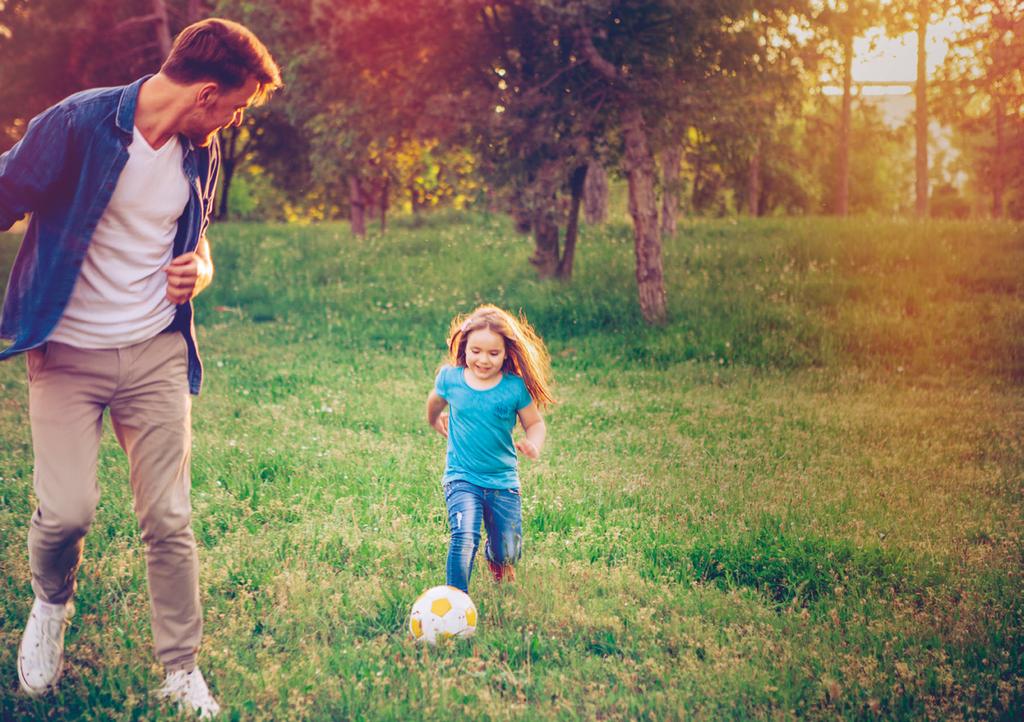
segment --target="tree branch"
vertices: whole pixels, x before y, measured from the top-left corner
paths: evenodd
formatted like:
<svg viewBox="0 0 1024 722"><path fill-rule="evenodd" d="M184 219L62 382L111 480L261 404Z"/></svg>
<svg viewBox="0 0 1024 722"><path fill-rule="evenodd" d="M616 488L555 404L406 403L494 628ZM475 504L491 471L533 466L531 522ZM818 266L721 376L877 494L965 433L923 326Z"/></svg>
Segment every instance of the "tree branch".
<svg viewBox="0 0 1024 722"><path fill-rule="evenodd" d="M594 68L597 72L611 82L616 82L622 79L622 73L610 62L600 55L593 42L589 28L583 24L576 33L582 55Z"/></svg>
<svg viewBox="0 0 1024 722"><path fill-rule="evenodd" d="M159 15L153 13L151 14L138 16L127 19L114 26L113 31L115 33L122 32L136 26L146 25L151 23L158 22L162 20Z"/></svg>

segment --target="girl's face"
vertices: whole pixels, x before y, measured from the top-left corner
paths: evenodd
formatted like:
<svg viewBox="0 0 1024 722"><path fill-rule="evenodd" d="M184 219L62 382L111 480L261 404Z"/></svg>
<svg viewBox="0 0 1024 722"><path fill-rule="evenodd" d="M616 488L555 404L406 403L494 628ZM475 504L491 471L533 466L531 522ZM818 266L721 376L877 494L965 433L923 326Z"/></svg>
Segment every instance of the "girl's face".
<svg viewBox="0 0 1024 722"><path fill-rule="evenodd" d="M503 336L487 328L483 328L468 333L465 350L467 368L479 381L490 381L500 374L506 357L505 342Z"/></svg>

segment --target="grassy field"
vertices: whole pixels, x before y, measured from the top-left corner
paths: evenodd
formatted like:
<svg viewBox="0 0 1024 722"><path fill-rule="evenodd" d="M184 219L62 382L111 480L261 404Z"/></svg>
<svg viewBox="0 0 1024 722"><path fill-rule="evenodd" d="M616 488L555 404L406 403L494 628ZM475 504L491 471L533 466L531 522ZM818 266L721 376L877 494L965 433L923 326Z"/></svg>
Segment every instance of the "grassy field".
<svg viewBox="0 0 1024 722"><path fill-rule="evenodd" d="M671 322L662 329L644 328L636 303L629 227L584 228L572 283L539 283L526 260L532 247L503 218L435 216L420 228L398 225L385 236L355 241L344 226L221 225L211 231L218 277L196 306L207 385L194 404L193 503L207 629L200 662L229 719L916 719L1021 719L1024 708L1024 227L1004 224L811 219L689 222L664 247ZM523 467L525 553L516 585L497 587L479 567L469 589L482 614L475 639L428 649L414 644L405 631L408 608L422 589L443 582L447 532L440 487L444 441L424 424L423 404L442 356L448 319L484 300L524 311L550 343L560 404L548 413L549 444L542 459ZM101 454L102 502L87 542L61 692L39 703L18 695L14 656L32 597L24 538L34 499L23 360L0 365L0 718L174 719L149 693L162 679L152 654L143 551L132 513L125 458L108 432ZM19 239L0 236L0 270L5 278Z"/></svg>

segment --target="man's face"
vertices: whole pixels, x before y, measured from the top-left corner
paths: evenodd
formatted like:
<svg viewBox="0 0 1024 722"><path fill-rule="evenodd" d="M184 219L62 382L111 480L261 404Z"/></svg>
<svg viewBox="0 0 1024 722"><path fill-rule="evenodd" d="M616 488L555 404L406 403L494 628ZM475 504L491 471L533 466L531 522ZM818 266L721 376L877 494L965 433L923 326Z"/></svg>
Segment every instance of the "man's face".
<svg viewBox="0 0 1024 722"><path fill-rule="evenodd" d="M195 146L208 147L218 131L224 128L241 125L245 109L250 107L258 92L259 85L256 79L250 78L241 87L232 89L213 83L205 83L197 93L196 105L186 124L185 133Z"/></svg>

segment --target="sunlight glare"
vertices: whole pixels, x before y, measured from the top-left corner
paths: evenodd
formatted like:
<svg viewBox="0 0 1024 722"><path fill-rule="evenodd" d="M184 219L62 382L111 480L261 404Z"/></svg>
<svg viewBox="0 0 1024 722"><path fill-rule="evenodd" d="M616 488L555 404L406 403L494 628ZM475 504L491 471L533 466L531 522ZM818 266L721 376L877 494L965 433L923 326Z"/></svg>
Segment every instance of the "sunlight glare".
<svg viewBox="0 0 1024 722"><path fill-rule="evenodd" d="M853 75L855 82L907 82L912 83L916 80L917 50L917 40L915 32L908 32L897 38L888 38L882 28L875 28L854 42L854 54ZM927 37L927 76L932 77L947 55L950 40L963 26L957 18L947 18L941 23L929 25Z"/></svg>

